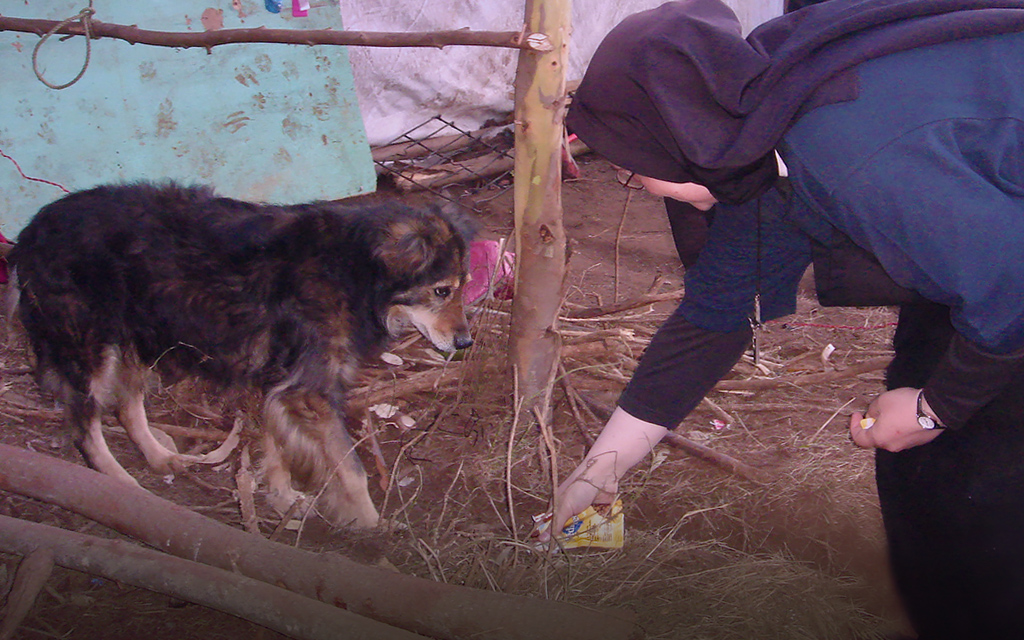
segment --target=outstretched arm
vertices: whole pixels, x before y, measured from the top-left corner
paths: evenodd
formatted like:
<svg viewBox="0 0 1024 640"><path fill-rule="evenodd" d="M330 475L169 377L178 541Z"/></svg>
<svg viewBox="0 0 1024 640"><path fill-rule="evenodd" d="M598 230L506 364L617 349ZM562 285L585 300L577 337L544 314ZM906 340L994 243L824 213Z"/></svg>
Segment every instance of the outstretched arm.
<svg viewBox="0 0 1024 640"><path fill-rule="evenodd" d="M679 424L721 377L729 371L742 354L749 341L749 328L731 332L714 332L697 327L676 314L660 328L640 363L632 381L620 400L620 406L615 410L583 461L555 491L552 526L540 536L546 542L552 528L559 530L569 518L594 503L610 503L614 498L621 478L647 455L669 430Z"/></svg>

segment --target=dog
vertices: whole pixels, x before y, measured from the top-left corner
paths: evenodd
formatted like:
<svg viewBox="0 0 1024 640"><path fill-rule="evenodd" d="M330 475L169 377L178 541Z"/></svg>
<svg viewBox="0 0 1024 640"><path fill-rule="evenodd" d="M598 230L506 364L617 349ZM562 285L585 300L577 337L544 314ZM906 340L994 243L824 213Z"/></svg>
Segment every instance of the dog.
<svg viewBox="0 0 1024 640"><path fill-rule="evenodd" d="M346 427L346 395L363 363L384 351L389 340L415 327L440 351L464 350L473 343L463 305L463 289L467 282L467 246L476 228L471 219L435 205L413 207L393 201L356 205L332 202L285 205L260 204L217 196L210 187L141 182L109 185L72 193L42 208L24 228L8 258L11 268L10 307L20 321L36 358L39 384L63 402L66 422L80 433L79 447L91 467L129 483L138 484L111 454L101 430L103 414L111 409L154 471L170 474L205 458L180 454L157 442L148 425L144 403L145 387L154 372L167 382L195 375L228 388L252 389L262 394L264 469L270 503L282 513L303 496L319 496L312 505L334 526L374 527L380 518L367 489L367 477Z"/></svg>

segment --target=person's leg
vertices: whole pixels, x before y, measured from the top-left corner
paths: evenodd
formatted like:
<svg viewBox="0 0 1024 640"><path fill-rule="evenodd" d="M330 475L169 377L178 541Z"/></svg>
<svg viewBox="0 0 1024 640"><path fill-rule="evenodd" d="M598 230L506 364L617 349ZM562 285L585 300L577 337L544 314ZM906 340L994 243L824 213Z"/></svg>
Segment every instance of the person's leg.
<svg viewBox="0 0 1024 640"><path fill-rule="evenodd" d="M1019 376L1003 394L959 431L945 433L930 444L898 453L879 451L876 457L876 477L894 575L908 613L922 640L1024 638L1024 421L1024 376ZM944 352L953 333L947 309L936 305L909 305L902 307L894 342L896 355L887 372L887 387L923 386Z"/></svg>

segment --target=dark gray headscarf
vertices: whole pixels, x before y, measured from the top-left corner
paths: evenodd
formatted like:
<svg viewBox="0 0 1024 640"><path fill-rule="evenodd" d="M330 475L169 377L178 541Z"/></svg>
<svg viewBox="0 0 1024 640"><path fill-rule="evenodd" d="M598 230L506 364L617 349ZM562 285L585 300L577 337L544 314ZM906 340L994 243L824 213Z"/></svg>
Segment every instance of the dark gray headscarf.
<svg viewBox="0 0 1024 640"><path fill-rule="evenodd" d="M778 177L773 150L792 122L807 108L856 96L856 76L848 71L861 62L892 53L953 40L1024 31L1024 0L833 0L801 9L763 24L743 39L736 14L719 0L679 0L626 18L606 36L593 58L569 109L567 125L584 143L613 162L639 174L672 182L694 182L707 186L721 202L741 202L758 196Z"/></svg>

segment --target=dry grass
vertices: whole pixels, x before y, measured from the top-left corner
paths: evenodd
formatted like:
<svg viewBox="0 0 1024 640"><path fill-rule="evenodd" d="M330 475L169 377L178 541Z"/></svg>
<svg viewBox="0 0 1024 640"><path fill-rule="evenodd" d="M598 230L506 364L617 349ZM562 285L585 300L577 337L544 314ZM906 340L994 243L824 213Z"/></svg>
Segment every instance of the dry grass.
<svg viewBox="0 0 1024 640"><path fill-rule="evenodd" d="M477 344L461 361L445 363L415 340L395 350L404 363L371 368L354 400L363 407L387 401L415 422L411 427L367 414L364 433L373 432L380 449L376 493L394 529L368 533L316 532L278 534L298 545L338 551L439 581L631 611L654 638L879 639L901 628L879 567L883 546L869 453L852 448L845 433L846 416L878 389L878 373L809 388L792 385L766 391L712 394L717 406L737 421L723 430L711 425L722 414L704 405L681 427L683 435L767 472L770 482L757 484L663 446L623 483L628 544L621 551L574 551L551 555L535 550L529 542L530 516L544 510L552 489L546 458L533 425L513 425L512 384L505 365L508 307L494 304L475 315ZM563 375L554 389L554 431L560 475L565 476L582 456L666 309L648 305L596 319L564 321ZM820 351L830 342L837 346L829 364L841 368L887 352L892 314L886 311L828 311L805 301L789 325L772 324L765 333L767 372L740 364L732 377L787 377L822 370ZM6 425L3 440L81 461L59 429L59 415L30 383L24 349L16 343L2 353L4 371L0 410ZM241 519L233 496L234 467L196 470L169 486L139 466L138 455L123 438L113 437L114 452L156 493L234 525ZM179 387L156 394L155 420L201 429L220 428L220 400L198 387ZM68 526L89 526L37 507L30 510L8 497L4 505ZM261 528L268 536L280 522L260 504ZM60 631L60 610L74 623L66 607L51 603L48 623ZM859 331L802 325L867 326ZM368 445L363 460L374 460ZM247 435L256 447L254 428Z"/></svg>
<svg viewBox="0 0 1024 640"><path fill-rule="evenodd" d="M536 431L519 424L513 434L511 388L504 367L505 310L492 308L477 318L480 341L461 368L460 383L418 398L394 398L438 417L432 432L404 454L420 459L422 490L399 489L406 536L386 551L390 560L405 571L475 587L631 610L655 638L881 638L899 629L901 621L868 595L887 591L870 581L885 578L881 569L883 540L873 485L873 456L852 446L845 435L849 412L864 406L868 395L877 391L880 372L843 380L817 389L786 385L772 391L715 394L716 403L739 422L721 431L708 425L717 415L704 406L682 427L687 436L769 472L770 482L758 485L662 446L622 486L627 518L627 546L621 551L573 551L553 556L535 551L528 542L529 516L544 510L552 488ZM662 315L648 307L586 322L564 322L563 375L555 390L555 432L561 476L568 473L582 455ZM771 375L784 378L823 369L819 354L827 343L856 336L855 344L838 345L828 365L842 368L887 352L892 313L876 311L827 312L807 303L792 324L768 329L765 356ZM791 361L805 353L816 354L804 367L793 367ZM751 367L738 366L733 376L741 379ZM828 324L844 328L797 326L802 324Z"/></svg>

